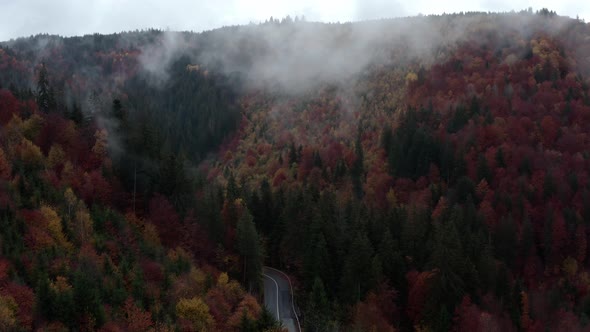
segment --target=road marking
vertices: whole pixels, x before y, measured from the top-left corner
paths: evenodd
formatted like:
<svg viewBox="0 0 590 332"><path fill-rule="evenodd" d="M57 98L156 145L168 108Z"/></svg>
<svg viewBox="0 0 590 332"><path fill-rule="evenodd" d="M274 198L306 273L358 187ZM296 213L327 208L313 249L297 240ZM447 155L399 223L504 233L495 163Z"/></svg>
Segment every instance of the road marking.
<svg viewBox="0 0 590 332"><path fill-rule="evenodd" d="M275 271L279 273L280 273L286 277L289 283L291 296L292 307L293 313L296 319L298 327L299 332L301 332L301 328L298 316L294 306L294 297L293 290L292 286L291 281L288 275L281 271L277 269L270 267L266 266L265 268L267 268Z"/></svg>
<svg viewBox="0 0 590 332"><path fill-rule="evenodd" d="M266 274L262 273L263 275L264 276L270 279L275 283L276 289L276 294L277 317L277 321L281 321L279 310L279 289L277 281L273 278Z"/></svg>

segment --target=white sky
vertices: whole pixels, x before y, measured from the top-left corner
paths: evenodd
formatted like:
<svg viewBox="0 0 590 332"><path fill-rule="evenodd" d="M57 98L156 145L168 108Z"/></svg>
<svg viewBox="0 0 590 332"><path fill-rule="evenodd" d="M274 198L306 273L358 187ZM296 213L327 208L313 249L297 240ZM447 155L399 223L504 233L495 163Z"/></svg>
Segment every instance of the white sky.
<svg viewBox="0 0 590 332"><path fill-rule="evenodd" d="M437 14L464 11L517 11L531 7L535 10L545 7L562 15L582 18L590 22L590 1L578 0L548 1L512 0L482 0L436 1L416 0L404 2L393 0L214 0L0 0L0 41L40 33L58 34L65 36L79 35L97 32L102 33L109 33L146 28L199 31L212 29L226 25L244 24L263 21L270 17L281 18L288 15L292 17L304 15L308 21L342 22L366 19L411 16L419 14Z"/></svg>

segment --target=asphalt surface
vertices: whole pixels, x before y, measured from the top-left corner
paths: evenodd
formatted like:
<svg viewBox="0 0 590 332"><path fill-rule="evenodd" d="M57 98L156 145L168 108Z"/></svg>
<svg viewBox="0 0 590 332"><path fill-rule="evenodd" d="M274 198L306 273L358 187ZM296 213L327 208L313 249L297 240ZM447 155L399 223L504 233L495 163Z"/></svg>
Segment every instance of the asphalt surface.
<svg viewBox="0 0 590 332"><path fill-rule="evenodd" d="M293 309L290 284L287 278L281 273L275 270L265 267L263 268L264 290L264 299L265 305L270 312L277 320L281 321L284 327L288 329L289 332L300 332L298 321Z"/></svg>

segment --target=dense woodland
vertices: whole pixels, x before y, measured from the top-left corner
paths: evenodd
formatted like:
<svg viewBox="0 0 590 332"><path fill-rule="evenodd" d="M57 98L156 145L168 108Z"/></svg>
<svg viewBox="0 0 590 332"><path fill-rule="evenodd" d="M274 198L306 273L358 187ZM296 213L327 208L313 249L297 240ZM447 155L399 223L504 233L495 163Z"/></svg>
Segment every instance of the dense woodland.
<svg viewBox="0 0 590 332"><path fill-rule="evenodd" d="M262 305L261 266L277 266L292 276L305 331L546 331L581 331L590 329L590 260L587 241L590 234L590 24L543 11L499 14L471 13L344 24L320 24L288 19L244 27L229 27L202 33L174 33L174 54L157 53L171 47L170 33L156 30L66 38L42 35L0 43L0 330L203 331L277 331L281 329ZM269 82L255 82L256 59L278 52L264 42L269 31L294 35L298 28L325 31L341 43L354 42L355 27L367 25L383 33L365 51L378 55L351 76L331 76L310 88L293 90L280 78L264 76ZM462 31L460 36L413 53L409 36L385 28L416 24L438 31ZM210 60L211 51L225 51L229 60ZM167 60L164 64L147 61L149 54ZM239 50L228 48L239 40Z"/></svg>

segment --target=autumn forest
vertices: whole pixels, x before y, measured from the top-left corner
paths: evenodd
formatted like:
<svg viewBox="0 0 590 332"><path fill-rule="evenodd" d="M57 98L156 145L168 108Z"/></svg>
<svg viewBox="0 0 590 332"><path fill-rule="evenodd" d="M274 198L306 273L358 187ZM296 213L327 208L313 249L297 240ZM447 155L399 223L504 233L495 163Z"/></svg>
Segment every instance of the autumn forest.
<svg viewBox="0 0 590 332"><path fill-rule="evenodd" d="M0 331L283 331L287 329L264 304L263 266L278 268L290 276L303 331L590 331L590 81L590 24L545 10L502 13L463 13L332 24L288 18L197 33L147 30L68 37L43 34L0 42Z"/></svg>

